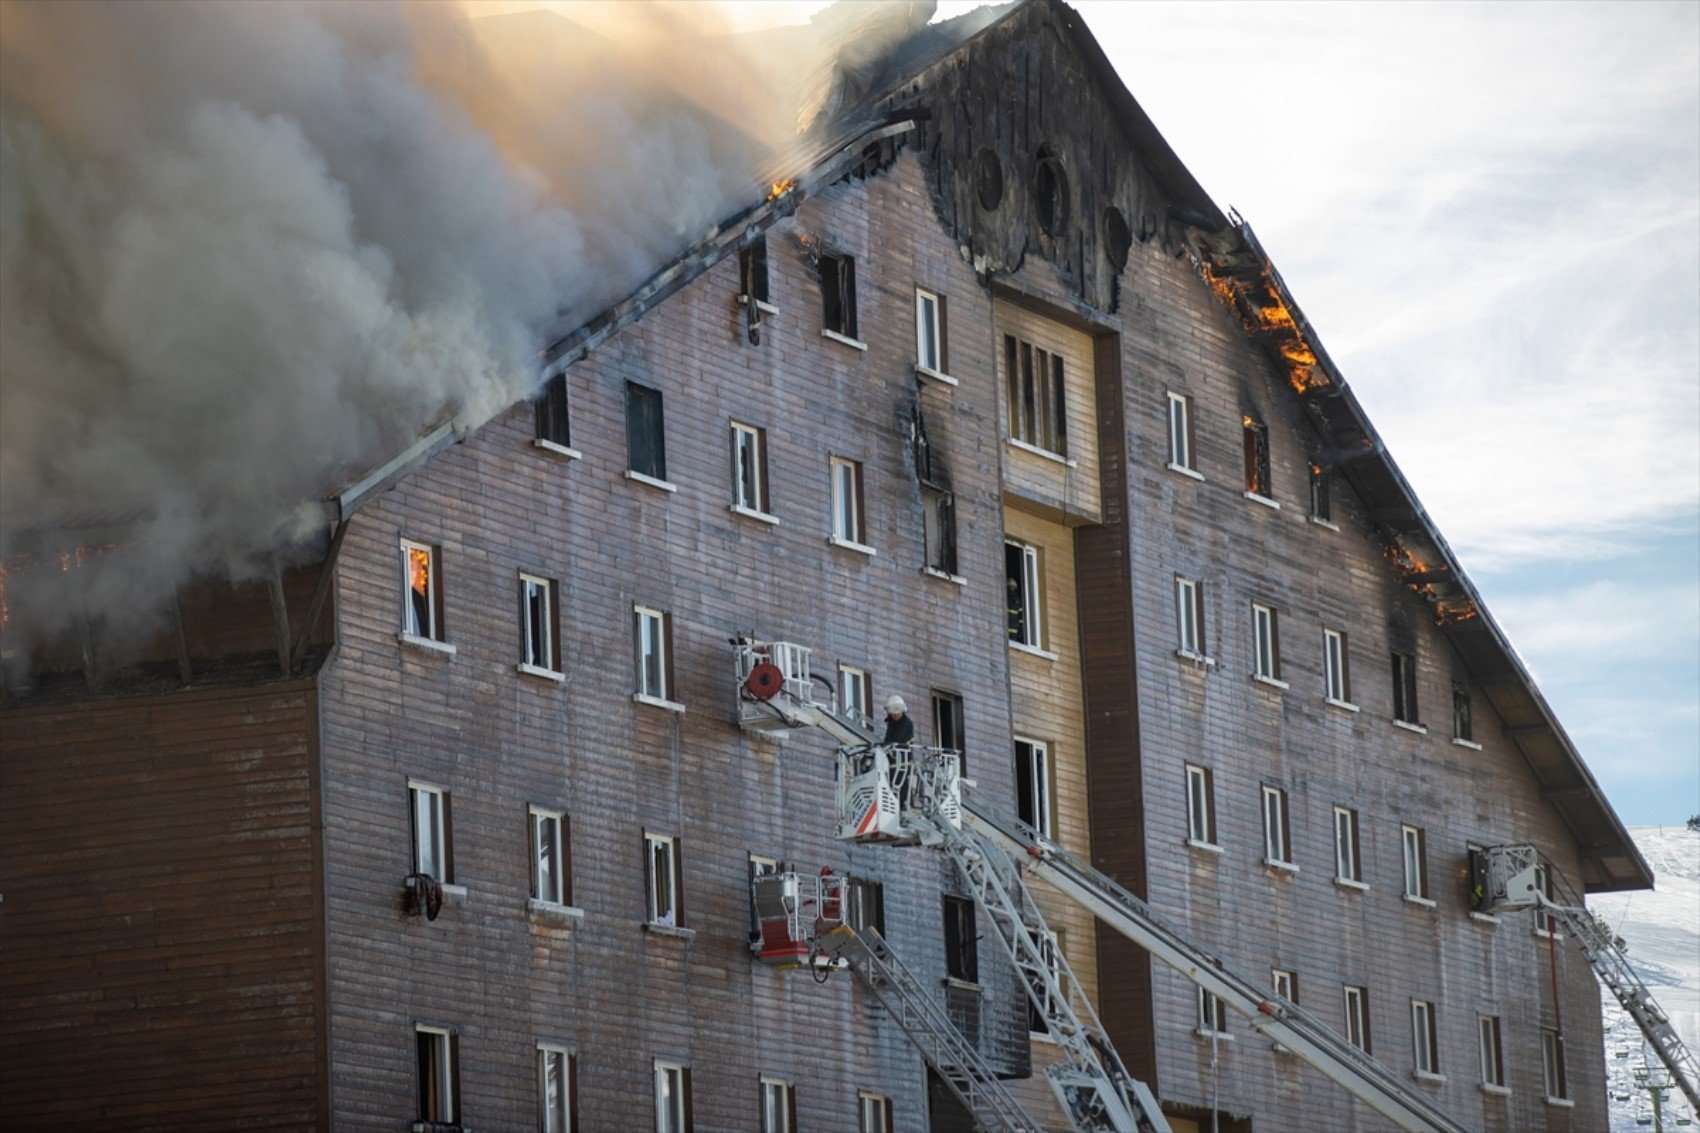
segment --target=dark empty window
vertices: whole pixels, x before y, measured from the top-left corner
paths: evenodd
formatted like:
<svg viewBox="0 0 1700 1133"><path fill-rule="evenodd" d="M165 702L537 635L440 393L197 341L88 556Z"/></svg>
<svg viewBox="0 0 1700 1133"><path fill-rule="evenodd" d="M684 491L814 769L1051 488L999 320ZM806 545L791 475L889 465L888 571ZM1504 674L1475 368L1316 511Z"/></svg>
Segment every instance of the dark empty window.
<svg viewBox="0 0 1700 1133"><path fill-rule="evenodd" d="M627 383L627 419L629 467L632 472L659 481L667 480L662 396L659 390L632 383Z"/></svg>
<svg viewBox="0 0 1700 1133"><path fill-rule="evenodd" d="M954 493L942 493L926 492L924 496L924 512L927 568L946 575L956 576L958 572L956 512L956 499Z"/></svg>
<svg viewBox="0 0 1700 1133"><path fill-rule="evenodd" d="M977 954L977 938L973 900L966 898L946 895L943 900L945 947L948 977L972 983L978 983Z"/></svg>
<svg viewBox="0 0 1700 1133"><path fill-rule="evenodd" d="M1414 724L1418 723L1417 690L1417 676L1415 659L1412 654L1395 651L1391 653L1394 712L1395 720Z"/></svg>
<svg viewBox="0 0 1700 1133"><path fill-rule="evenodd" d="M1314 464L1311 468L1310 485L1310 513L1313 518L1327 522L1331 520L1331 497L1329 472Z"/></svg>
<svg viewBox="0 0 1700 1133"><path fill-rule="evenodd" d="M1245 490L1249 493L1267 498L1273 497L1270 482L1270 465L1267 427L1248 416L1243 418L1243 433Z"/></svg>
<svg viewBox="0 0 1700 1133"><path fill-rule="evenodd" d="M1470 693L1467 687L1457 683L1453 688L1453 734L1455 738L1473 743L1472 724L1472 710Z"/></svg>
<svg viewBox="0 0 1700 1133"><path fill-rule="evenodd" d="M458 1036L444 1029L421 1027L416 1028L418 1098L418 1120L423 1123L442 1126L456 1125L459 1121Z"/></svg>
<svg viewBox="0 0 1700 1133"><path fill-rule="evenodd" d="M855 263L853 257L843 254L828 254L821 257L819 263L824 309L823 314L824 328L828 331L853 339L858 338L855 287Z"/></svg>
<svg viewBox="0 0 1700 1133"><path fill-rule="evenodd" d="M1039 348L1006 334L1004 345L1010 438L1060 456L1067 456L1067 408L1062 356Z"/></svg>
<svg viewBox="0 0 1700 1133"><path fill-rule="evenodd" d="M961 765L960 753L964 752L964 715L962 698L956 694L934 690L932 694L932 704L934 728L934 746L942 749L958 751L959 755L959 769Z"/></svg>
<svg viewBox="0 0 1700 1133"><path fill-rule="evenodd" d="M535 403L536 439L563 447L570 447L570 419L565 375L561 374L549 379Z"/></svg>
<svg viewBox="0 0 1700 1133"><path fill-rule="evenodd" d="M883 896L883 886L879 882L856 878L850 878L845 888L844 922L857 931L873 930L883 936L885 931Z"/></svg>
<svg viewBox="0 0 1700 1133"><path fill-rule="evenodd" d="M764 303L769 302L769 279L767 250L765 237L760 237L740 252L740 284L742 297Z"/></svg>

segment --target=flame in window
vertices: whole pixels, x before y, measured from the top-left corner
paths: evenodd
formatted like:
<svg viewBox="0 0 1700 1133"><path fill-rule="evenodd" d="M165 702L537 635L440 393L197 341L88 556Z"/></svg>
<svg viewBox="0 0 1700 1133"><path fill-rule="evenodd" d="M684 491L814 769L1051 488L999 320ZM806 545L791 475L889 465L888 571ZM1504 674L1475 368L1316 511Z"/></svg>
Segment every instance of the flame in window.
<svg viewBox="0 0 1700 1133"><path fill-rule="evenodd" d="M423 597L428 594L430 575L430 552L426 549L408 548L408 558L410 585L415 594Z"/></svg>

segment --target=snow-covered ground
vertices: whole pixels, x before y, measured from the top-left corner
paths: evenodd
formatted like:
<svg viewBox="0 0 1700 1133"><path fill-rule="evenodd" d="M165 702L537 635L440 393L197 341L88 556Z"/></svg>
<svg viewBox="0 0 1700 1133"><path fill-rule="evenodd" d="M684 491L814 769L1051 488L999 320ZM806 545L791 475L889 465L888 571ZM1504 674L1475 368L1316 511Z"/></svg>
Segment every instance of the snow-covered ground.
<svg viewBox="0 0 1700 1133"><path fill-rule="evenodd" d="M1700 833L1680 827L1633 827L1630 833L1656 875L1655 890L1599 895L1589 898L1589 905L1627 942L1629 959L1655 999L1668 1014L1690 1051L1700 1057ZM1651 1127L1651 1106L1646 1089L1638 1089L1634 1069L1659 1065L1648 1047L1644 1054L1641 1032L1609 993L1602 991L1607 1063L1611 1094L1611 1133L1638 1133ZM1673 1131L1684 1117L1700 1130L1700 1115L1691 1115L1680 1092L1672 1089L1663 1105L1664 1129Z"/></svg>

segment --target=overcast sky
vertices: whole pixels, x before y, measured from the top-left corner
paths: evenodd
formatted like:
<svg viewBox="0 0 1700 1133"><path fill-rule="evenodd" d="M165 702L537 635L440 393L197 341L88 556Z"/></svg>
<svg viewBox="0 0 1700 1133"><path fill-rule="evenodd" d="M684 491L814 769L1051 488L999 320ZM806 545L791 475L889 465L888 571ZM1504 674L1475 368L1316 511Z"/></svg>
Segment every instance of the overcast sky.
<svg viewBox="0 0 1700 1133"><path fill-rule="evenodd" d="M1251 223L1398 460L1627 824L1679 823L1700 810L1700 4L1131 4L1086 2L1077 6L1134 95L1213 198ZM945 17L974 5L944 3Z"/></svg>

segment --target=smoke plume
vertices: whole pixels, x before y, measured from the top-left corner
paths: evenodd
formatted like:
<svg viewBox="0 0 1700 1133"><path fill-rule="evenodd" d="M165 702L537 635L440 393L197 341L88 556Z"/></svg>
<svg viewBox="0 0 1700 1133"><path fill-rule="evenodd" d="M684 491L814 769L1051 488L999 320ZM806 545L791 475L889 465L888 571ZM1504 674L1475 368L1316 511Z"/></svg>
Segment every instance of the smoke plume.
<svg viewBox="0 0 1700 1133"><path fill-rule="evenodd" d="M8 644L26 650L72 610L111 624L150 609L190 576L253 577L325 533L319 498L454 413L480 418L534 392L539 347L627 290L736 206L749 203L798 117L704 9L626 5L592 31L550 10L473 20L445 4L6 2L0 5L0 553L10 576ZM123 570L39 570L39 561L116 529L122 552L65 559L123 558ZM79 576L75 598L24 602L23 574Z"/></svg>

